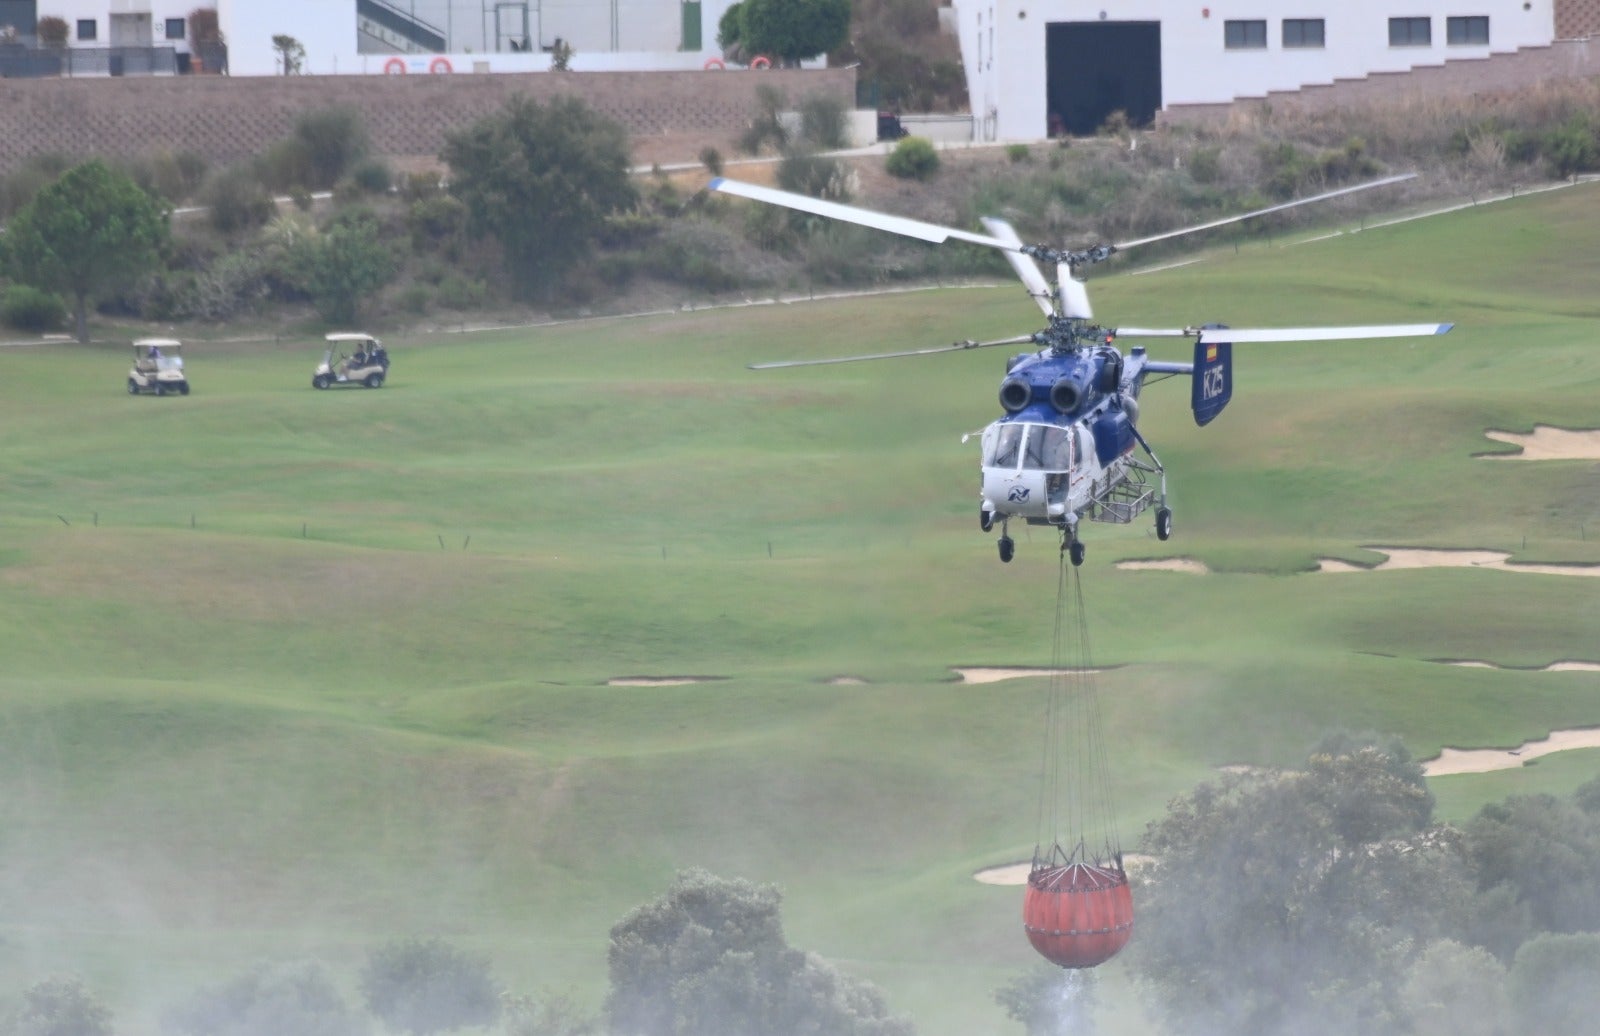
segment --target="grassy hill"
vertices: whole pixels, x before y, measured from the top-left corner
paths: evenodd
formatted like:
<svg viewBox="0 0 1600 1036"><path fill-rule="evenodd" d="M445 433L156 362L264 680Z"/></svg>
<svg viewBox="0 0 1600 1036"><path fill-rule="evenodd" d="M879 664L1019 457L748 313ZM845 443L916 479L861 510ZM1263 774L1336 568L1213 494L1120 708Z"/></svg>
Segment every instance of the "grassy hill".
<svg viewBox="0 0 1600 1036"><path fill-rule="evenodd" d="M990 992L1033 964L1018 924L1021 891L976 884L974 869L1027 857L1035 835L1043 681L961 685L952 665L1048 665L1057 558L1053 535L1023 534L1010 567L977 529L971 432L992 419L1003 357L993 353L756 374L743 364L1020 333L1037 315L1010 286L701 312L388 342L396 365L382 391L312 391L317 343L189 345L192 397L122 397L123 350L60 344L0 350L0 790L0 993L56 971L83 972L134 1033L174 998L259 960L316 955L350 977L369 946L392 935L437 934L486 953L515 988L569 990L590 1006L604 996L607 929L689 865L782 885L790 940L880 984L926 1035L1006 1030ZM1376 561L1366 546L1495 547L1525 560L1600 563L1600 491L1592 461L1488 464L1485 429L1591 425L1600 372L1591 273L1596 191L1589 185L1328 240L1218 251L1191 267L1095 280L1096 310L1108 324L1457 321L1449 337L1342 345L1237 346L1235 402L1214 426L1193 429L1180 383L1148 388L1141 427L1169 469L1177 532L1164 544L1146 526L1090 528L1083 580L1099 680L1124 842L1221 763L1291 764L1329 727L1395 731L1423 758L1446 746L1512 745L1555 728L1600 724L1600 675L1446 667L1433 660L1472 657L1518 667L1595 657L1600 580L1463 569L1317 576L1316 557ZM1567 790L1595 774L1600 753L1572 753L1518 771L1436 781L1447 816L1520 789ZM1215 574L1118 571L1117 559L1198 558ZM708 677L662 686L608 686L615 677Z"/></svg>

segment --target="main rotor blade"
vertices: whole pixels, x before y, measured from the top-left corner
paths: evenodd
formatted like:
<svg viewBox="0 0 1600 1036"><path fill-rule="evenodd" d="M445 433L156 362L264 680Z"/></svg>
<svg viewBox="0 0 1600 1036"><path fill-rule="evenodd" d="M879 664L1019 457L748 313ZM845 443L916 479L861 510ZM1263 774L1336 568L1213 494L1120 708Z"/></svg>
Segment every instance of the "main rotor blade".
<svg viewBox="0 0 1600 1036"><path fill-rule="evenodd" d="M1033 297L1045 316L1050 317L1055 315L1052 290L1037 264L1031 257L1021 253L1023 243L1010 223L999 218L984 216L979 219L988 231L998 240L1004 241L1014 246L1017 251L1007 251L1002 254L1022 281L1031 297Z"/></svg>
<svg viewBox="0 0 1600 1036"><path fill-rule="evenodd" d="M746 365L748 369L757 370L846 363L862 361L935 354L1006 345L1031 344L1034 340L1031 334L1004 339L979 342L968 340L953 343L949 345L896 352L821 359L765 362Z"/></svg>
<svg viewBox="0 0 1600 1036"><path fill-rule="evenodd" d="M1216 342L1236 343L1318 341L1406 337L1441 335L1451 331L1453 323L1432 324L1250 329L1226 328L1204 329L1199 332L1199 341L1203 343Z"/></svg>
<svg viewBox="0 0 1600 1036"><path fill-rule="evenodd" d="M1121 250L1227 225L1256 217L1361 191L1409 180L1417 177L1418 173L1407 173L1333 190L1316 195L1283 203L1236 216L1229 217L1194 226L1117 244L1116 249Z"/></svg>
<svg viewBox="0 0 1600 1036"><path fill-rule="evenodd" d="M762 186L717 177L710 182L708 189L886 231L936 244L953 239L987 246L1010 252L1021 252L1023 246L1002 239L932 224Z"/></svg>
<svg viewBox="0 0 1600 1036"><path fill-rule="evenodd" d="M1274 328L1200 328L1164 329L1133 327L1119 327L1112 331L1118 337L1148 338L1153 337L1199 337L1199 341L1237 343L1348 340L1399 337L1434 336L1448 333L1455 325L1445 324L1377 325L1334 327Z"/></svg>

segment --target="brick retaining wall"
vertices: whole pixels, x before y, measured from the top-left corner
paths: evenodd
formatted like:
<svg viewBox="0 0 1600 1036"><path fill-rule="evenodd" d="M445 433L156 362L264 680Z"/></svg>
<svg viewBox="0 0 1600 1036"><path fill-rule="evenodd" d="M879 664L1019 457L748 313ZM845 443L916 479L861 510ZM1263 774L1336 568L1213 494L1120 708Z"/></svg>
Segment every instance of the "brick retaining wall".
<svg viewBox="0 0 1600 1036"><path fill-rule="evenodd" d="M259 154L266 146L289 135L300 113L334 105L348 105L362 111L375 151L394 160L438 155L447 132L496 111L511 95L522 93L542 101L568 92L621 123L637 138L658 135L702 135L710 139L734 140L758 109L757 86L774 86L793 102L812 93L835 97L848 109L855 107L854 69L773 71L599 72L385 76L230 77L214 76L0 80L0 171L7 171L32 154L63 153L72 156L130 157L162 150L197 152L213 164L226 164Z"/></svg>
<svg viewBox="0 0 1600 1036"><path fill-rule="evenodd" d="M1232 113L1263 107L1320 111L1385 103L1406 99L1500 93L1556 79L1600 76L1600 39L1561 40L1547 47L1531 47L1483 58L1459 59L1402 72L1384 73L1308 86L1296 91L1271 91L1264 97L1241 97L1231 103L1175 105L1157 114L1158 123L1215 122L1226 120Z"/></svg>

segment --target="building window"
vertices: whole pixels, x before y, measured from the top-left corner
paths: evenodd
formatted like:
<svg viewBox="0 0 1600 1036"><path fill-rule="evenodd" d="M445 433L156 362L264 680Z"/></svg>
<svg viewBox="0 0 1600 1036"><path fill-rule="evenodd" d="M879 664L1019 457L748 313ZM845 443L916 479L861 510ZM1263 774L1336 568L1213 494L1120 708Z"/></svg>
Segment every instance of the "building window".
<svg viewBox="0 0 1600 1036"><path fill-rule="evenodd" d="M97 39L97 19L78 19L76 25L76 38L80 41L93 41Z"/></svg>
<svg viewBox="0 0 1600 1036"><path fill-rule="evenodd" d="M1266 20L1228 20L1224 22L1225 30L1225 48L1230 49L1266 49Z"/></svg>
<svg viewBox="0 0 1600 1036"><path fill-rule="evenodd" d="M186 18L165 18L165 38L169 40L180 40L186 37Z"/></svg>
<svg viewBox="0 0 1600 1036"><path fill-rule="evenodd" d="M1489 41L1489 16L1447 17L1447 44L1452 45L1487 45Z"/></svg>
<svg viewBox="0 0 1600 1036"><path fill-rule="evenodd" d="M1431 19L1427 17L1400 17L1389 19L1389 46L1431 46Z"/></svg>
<svg viewBox="0 0 1600 1036"><path fill-rule="evenodd" d="M1287 48L1325 48L1325 24L1323 19L1284 19L1282 26L1282 47Z"/></svg>

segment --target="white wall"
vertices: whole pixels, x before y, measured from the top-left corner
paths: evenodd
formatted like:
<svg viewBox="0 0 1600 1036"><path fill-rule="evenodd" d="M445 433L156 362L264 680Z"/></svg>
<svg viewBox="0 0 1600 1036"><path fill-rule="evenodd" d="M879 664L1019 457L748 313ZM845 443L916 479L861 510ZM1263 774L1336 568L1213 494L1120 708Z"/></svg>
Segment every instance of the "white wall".
<svg viewBox="0 0 1600 1036"><path fill-rule="evenodd" d="M1046 28L1052 22L1160 21L1162 104L1215 103L1384 71L1396 71L1550 44L1554 35L1553 0L1516 0L1341 0L1324 8L1314 2L1292 7L1264 0L1121 0L1113 6L1105 0L953 0L976 125L980 139L1038 139L1047 131ZM1284 50L1281 46L1281 22L1284 16L1325 20L1325 48ZM1388 18L1424 16L1432 18L1432 43L1423 47L1389 47ZM1237 19L1267 21L1267 48L1259 50L1230 50L1224 47L1224 22ZM1490 43L1486 46L1451 46L1446 43L1447 16L1489 17Z"/></svg>

